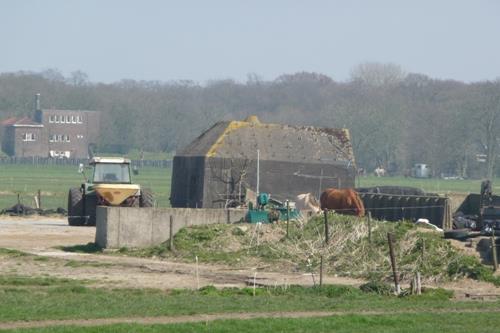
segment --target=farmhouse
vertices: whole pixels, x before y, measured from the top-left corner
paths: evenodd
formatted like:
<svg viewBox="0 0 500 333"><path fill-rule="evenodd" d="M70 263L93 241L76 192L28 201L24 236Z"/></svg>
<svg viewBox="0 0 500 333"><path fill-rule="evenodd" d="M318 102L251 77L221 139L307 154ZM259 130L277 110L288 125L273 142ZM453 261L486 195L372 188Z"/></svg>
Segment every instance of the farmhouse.
<svg viewBox="0 0 500 333"><path fill-rule="evenodd" d="M42 157L65 158L88 158L89 147L96 144L99 133L99 112L93 111L69 110L41 109L40 104L40 95L37 93L36 97L33 117L11 118L5 120L1 122L2 128L2 150L8 155L14 157Z"/></svg>
<svg viewBox="0 0 500 333"><path fill-rule="evenodd" d="M329 187L353 187L355 176L355 162L348 129L317 128L306 126L292 126L280 124L262 124L254 115L243 121L222 121L215 124L174 156L171 195L171 207L192 207L217 208L234 206L250 198L250 193L261 192L270 193L273 198L280 200L291 199L297 194L311 192L317 196L320 190Z"/></svg>

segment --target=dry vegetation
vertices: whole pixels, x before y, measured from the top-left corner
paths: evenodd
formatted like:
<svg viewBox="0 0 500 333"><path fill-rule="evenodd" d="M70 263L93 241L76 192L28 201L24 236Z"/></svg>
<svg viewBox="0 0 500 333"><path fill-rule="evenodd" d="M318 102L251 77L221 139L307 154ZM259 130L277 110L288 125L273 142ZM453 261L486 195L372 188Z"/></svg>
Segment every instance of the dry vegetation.
<svg viewBox="0 0 500 333"><path fill-rule="evenodd" d="M152 256L174 258L181 260L193 260L197 257L204 262L213 262L229 264L235 267L252 267L291 272L318 272L320 259L323 255L326 273L331 274L375 280L389 280L391 275L391 269L388 251L387 233L391 232L395 234L398 269L403 280L409 281L417 271L421 273L425 282L440 282L453 280L462 277L468 277L498 283L491 273L491 269L481 264L477 258L469 256L452 246L450 242L442 238L442 234L428 229L418 228L410 223L372 222L371 242L368 236L369 232L367 223L362 219L332 214L329 219L330 239L326 246L324 239L324 223L321 217L313 218L307 223L294 222L290 225L288 238L286 234L286 223L264 225L254 224L197 226L183 229L175 236L175 251L169 251L166 244L144 250L135 250L121 249L121 252L141 256Z"/></svg>

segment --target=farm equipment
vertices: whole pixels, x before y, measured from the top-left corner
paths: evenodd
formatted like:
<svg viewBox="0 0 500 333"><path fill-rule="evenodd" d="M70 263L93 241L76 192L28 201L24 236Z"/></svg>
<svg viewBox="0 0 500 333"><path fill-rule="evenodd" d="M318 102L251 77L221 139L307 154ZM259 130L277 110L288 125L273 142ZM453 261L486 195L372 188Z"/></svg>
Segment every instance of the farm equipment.
<svg viewBox="0 0 500 333"><path fill-rule="evenodd" d="M287 204L272 198L268 193L260 193L257 197L255 209L252 203L249 204L249 208L244 221L251 223L271 223L276 222L279 220L287 220L287 214L289 219L295 219L299 218L300 214L294 203L289 201L287 207Z"/></svg>
<svg viewBox="0 0 500 333"><path fill-rule="evenodd" d="M472 235L491 235L500 233L500 197L492 194L492 185L490 180L486 180L481 183L481 189L480 194L469 194L457 210L453 217L453 229L445 233L445 237L452 238L466 238Z"/></svg>
<svg viewBox="0 0 500 333"><path fill-rule="evenodd" d="M123 158L116 158L94 157L89 162L89 166L92 170L92 177L88 179L84 171L84 166L81 164L78 171L83 174L85 181L80 187L70 188L68 196L68 223L73 226L92 225L96 225L96 207L99 205L106 206L137 207L152 207L154 203L154 198L152 193L149 189L143 188L138 184L133 184L131 180L130 168L131 160Z"/></svg>

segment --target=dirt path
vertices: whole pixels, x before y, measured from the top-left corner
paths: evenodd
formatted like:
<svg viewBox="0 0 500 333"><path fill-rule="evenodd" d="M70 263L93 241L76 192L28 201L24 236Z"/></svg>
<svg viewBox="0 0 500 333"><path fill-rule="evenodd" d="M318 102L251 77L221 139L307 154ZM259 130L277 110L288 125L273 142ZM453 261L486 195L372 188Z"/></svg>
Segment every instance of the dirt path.
<svg viewBox="0 0 500 333"><path fill-rule="evenodd" d="M223 265L183 263L156 259L129 257L113 255L64 252L53 247L61 246L83 245L94 241L95 227L70 227L62 218L42 219L34 217L26 218L18 218L0 217L0 248L16 249L46 258L48 260L38 260L34 257L7 257L0 260L0 273L33 276L49 276L91 281L92 286L108 286L130 288L155 288L159 289L188 288L192 289L207 285L213 285L217 287L244 287L256 277L256 285L275 285L292 284L313 285L313 280L311 274L266 272L258 267L250 267L237 269ZM334 284L357 285L363 284L363 280L331 276L326 276L324 282Z"/></svg>
<svg viewBox="0 0 500 333"><path fill-rule="evenodd" d="M54 217L40 217L16 218L0 216L0 248L11 248L31 253L37 256L15 257L2 257L0 264L0 274L35 276L48 276L90 281L90 286L121 288L153 288L165 290L176 288L197 288L207 285L213 285L217 287L242 287L253 283L254 276L257 285L280 285L291 284L312 285L314 280L310 274L283 272L273 272L267 267L251 267L237 268L221 265L200 263L198 266L192 263L186 263L149 258L141 258L101 254L72 253L59 250L53 247L62 246L83 245L94 241L95 227L69 227L65 219ZM465 298L466 294L481 295L500 295L500 288L496 288L492 284L470 280L461 280L450 283L430 285L432 287L440 287L454 290L457 298ZM356 286L362 284L364 280L326 275L323 283L350 285Z"/></svg>
<svg viewBox="0 0 500 333"><path fill-rule="evenodd" d="M229 320L233 319L240 320L244 320L266 318L311 318L335 316L356 315L365 315L370 316L381 315L425 313L439 314L454 313L500 313L500 308L493 308L491 309L435 309L427 311L406 310L398 311L319 311L293 312L272 312L238 313L206 314L174 316L144 317L132 317L88 319L53 320L31 321L21 321L0 323L0 329L40 328L58 326L77 326L82 327L99 326L117 324L141 324L146 325L205 322L219 320Z"/></svg>

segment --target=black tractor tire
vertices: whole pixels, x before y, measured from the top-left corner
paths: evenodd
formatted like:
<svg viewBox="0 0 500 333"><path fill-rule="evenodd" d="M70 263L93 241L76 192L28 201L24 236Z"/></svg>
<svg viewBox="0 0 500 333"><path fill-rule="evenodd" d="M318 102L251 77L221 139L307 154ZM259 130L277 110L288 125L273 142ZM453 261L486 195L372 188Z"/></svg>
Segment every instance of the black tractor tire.
<svg viewBox="0 0 500 333"><path fill-rule="evenodd" d="M70 188L68 195L68 224L71 226L81 226L85 224L85 218L81 215L83 215L83 194L79 188Z"/></svg>
<svg viewBox="0 0 500 333"><path fill-rule="evenodd" d="M470 234L470 230L468 229L454 229L452 230L448 230L444 231L444 237L445 239L449 239L464 240L468 238Z"/></svg>
<svg viewBox="0 0 500 333"><path fill-rule="evenodd" d="M154 196L151 190L147 188L142 188L141 190L141 194L139 200L139 206L142 207L153 207L154 205Z"/></svg>
<svg viewBox="0 0 500 333"><path fill-rule="evenodd" d="M85 198L85 215L87 216L85 225L90 226L96 226L96 216L97 202L97 198L96 196L91 194L92 195L86 195Z"/></svg>

